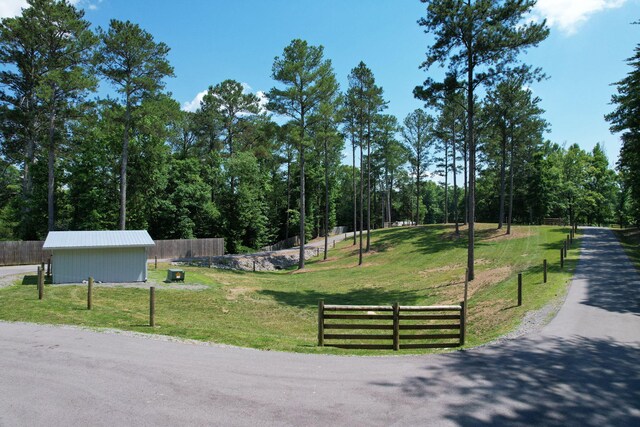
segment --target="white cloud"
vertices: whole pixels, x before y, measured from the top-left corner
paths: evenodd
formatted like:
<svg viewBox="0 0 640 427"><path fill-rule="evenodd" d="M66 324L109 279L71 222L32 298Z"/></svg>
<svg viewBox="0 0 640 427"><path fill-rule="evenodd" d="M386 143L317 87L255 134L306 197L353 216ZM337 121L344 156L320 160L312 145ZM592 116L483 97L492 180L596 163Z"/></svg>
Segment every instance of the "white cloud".
<svg viewBox="0 0 640 427"><path fill-rule="evenodd" d="M267 110L266 106L267 106L268 101L268 97L264 91L258 91L257 90L256 95L259 99L259 103L261 111L262 112L266 112Z"/></svg>
<svg viewBox="0 0 640 427"><path fill-rule="evenodd" d="M200 92L190 101L184 102L182 105L182 110L186 111L195 112L200 106L202 100L204 96L208 91L208 89ZM266 105L268 102L267 94L263 91L256 91L255 94L259 100L259 105L262 112L266 112ZM243 81L241 84L243 88L243 93L251 93L251 86Z"/></svg>
<svg viewBox="0 0 640 427"><path fill-rule="evenodd" d="M593 14L609 9L614 9L623 6L627 0L538 0L534 10L534 15L538 18L546 18L549 26L558 28L559 30L567 35L571 35L575 33L581 24L585 23Z"/></svg>
<svg viewBox="0 0 640 427"><path fill-rule="evenodd" d="M27 0L0 0L0 18L14 17L21 15L22 9L28 7ZM85 7L90 10L95 10L98 8L98 4L104 0L68 0L72 5L76 5L81 8Z"/></svg>
<svg viewBox="0 0 640 427"><path fill-rule="evenodd" d="M182 110L191 112L195 112L200 106L200 104L204 96L208 91L209 90L205 89L197 94L193 99L193 100L186 102L184 102L182 106Z"/></svg>
<svg viewBox="0 0 640 427"><path fill-rule="evenodd" d="M26 0L2 0L0 3L0 18L14 17L21 14L21 9L27 6Z"/></svg>

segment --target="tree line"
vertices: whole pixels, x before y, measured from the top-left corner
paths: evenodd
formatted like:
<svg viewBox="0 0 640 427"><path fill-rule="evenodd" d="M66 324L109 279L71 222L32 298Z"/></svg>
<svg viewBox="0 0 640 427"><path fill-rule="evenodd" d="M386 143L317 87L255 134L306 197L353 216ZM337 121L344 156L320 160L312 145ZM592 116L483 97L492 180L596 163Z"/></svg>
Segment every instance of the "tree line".
<svg viewBox="0 0 640 427"><path fill-rule="evenodd" d="M295 38L274 60L270 75L275 83L266 95L266 102L233 79L211 84L195 112L184 111L166 90L166 80L175 76L167 57L170 48L134 23L112 20L107 29L92 29L81 10L61 0L29 0L21 16L3 19L0 25L0 166L0 239L42 239L49 230L148 229L153 238L225 237L228 252L245 252L294 235L313 238L340 224L363 232L352 237L359 250L359 263L370 248L369 230L397 221L455 224L456 234L466 223L472 252L474 221L495 222L509 234L512 223L541 223L545 217L561 217L571 221L598 223L630 221L629 187L611 169L600 144L589 153L574 145L565 148L544 138L548 126L539 99L526 87L545 76L541 71L516 62L518 52L543 40L548 32L543 24L518 24L534 1L476 2L430 1L420 25L436 36L423 67L427 70L437 63L448 66L444 81L428 79L413 92L425 105L400 119L385 112L388 103L372 69L360 61L351 71L343 89L323 48ZM111 96L98 97L98 86L109 87Z"/></svg>

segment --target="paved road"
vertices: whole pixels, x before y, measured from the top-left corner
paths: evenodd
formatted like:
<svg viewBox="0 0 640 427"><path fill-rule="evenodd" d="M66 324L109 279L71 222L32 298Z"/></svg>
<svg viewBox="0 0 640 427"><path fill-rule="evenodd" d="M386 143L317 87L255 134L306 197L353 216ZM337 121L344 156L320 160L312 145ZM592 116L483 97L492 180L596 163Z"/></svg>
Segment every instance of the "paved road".
<svg viewBox="0 0 640 427"><path fill-rule="evenodd" d="M397 357L343 357L291 354L218 346L163 341L59 327L0 323L0 426L41 425L444 425L471 426L508 425L587 426L640 425L640 279L609 230L586 229L582 257L564 307L553 321L538 334L476 349L444 355Z"/></svg>

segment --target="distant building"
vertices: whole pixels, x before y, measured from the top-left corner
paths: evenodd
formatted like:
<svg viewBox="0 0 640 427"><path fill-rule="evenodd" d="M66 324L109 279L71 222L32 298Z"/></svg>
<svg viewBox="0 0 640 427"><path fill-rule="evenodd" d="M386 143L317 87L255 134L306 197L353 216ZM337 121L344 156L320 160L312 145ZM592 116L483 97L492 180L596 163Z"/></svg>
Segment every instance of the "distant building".
<svg viewBox="0 0 640 427"><path fill-rule="evenodd" d="M147 267L148 249L156 245L146 230L127 230L123 231L55 231L49 232L42 249L52 251L52 261L53 283L79 283L91 276L95 281L108 282L141 282L147 280Z"/></svg>

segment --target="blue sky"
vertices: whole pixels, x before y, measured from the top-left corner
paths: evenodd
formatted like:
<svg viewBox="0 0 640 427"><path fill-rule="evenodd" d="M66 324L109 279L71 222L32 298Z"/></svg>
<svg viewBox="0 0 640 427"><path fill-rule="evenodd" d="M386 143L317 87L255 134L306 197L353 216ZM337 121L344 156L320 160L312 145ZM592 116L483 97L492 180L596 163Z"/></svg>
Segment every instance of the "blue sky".
<svg viewBox="0 0 640 427"><path fill-rule="evenodd" d="M293 38L302 38L312 44L325 46L325 56L331 60L342 87L346 89L348 73L361 59L371 68L389 103L388 113L394 114L401 120L414 109L423 105L412 97L412 89L429 75L418 67L431 40L416 23L426 7L417 0L244 0L240 1L206 0L173 1L165 0L73 0L76 5L85 9L87 19L97 26L107 27L110 19L131 20L171 47L170 58L177 77L167 80L167 88L185 108L197 105L197 95L213 85L229 78L244 82L252 92L267 91L276 84L270 77L273 60ZM598 142L603 142L611 164L615 163L620 146L619 136L610 134L603 115L611 111L610 98L615 89L610 84L623 78L630 69L625 62L640 41L640 25L629 25L640 18L640 0L539 0L534 16L547 18L551 28L551 37L522 57L526 63L542 67L551 79L530 86L546 111L545 117L551 124L550 140L562 144L577 143L588 151ZM1 0L0 16L14 16L25 4L25 0Z"/></svg>

